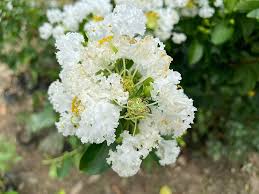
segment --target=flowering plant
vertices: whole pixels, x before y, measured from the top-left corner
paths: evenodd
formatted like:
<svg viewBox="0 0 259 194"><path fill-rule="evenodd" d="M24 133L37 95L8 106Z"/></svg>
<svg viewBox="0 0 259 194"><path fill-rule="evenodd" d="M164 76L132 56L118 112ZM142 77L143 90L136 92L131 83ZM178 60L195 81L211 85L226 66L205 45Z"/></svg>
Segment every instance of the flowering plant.
<svg viewBox="0 0 259 194"><path fill-rule="evenodd" d="M143 11L146 19L145 22L147 29L147 34L152 34L164 42L172 37L172 41L176 44L180 44L186 41L187 37L180 27L175 28L175 26L182 19L198 16L202 18L211 18L215 12L215 8L223 9L223 0L215 0L212 6L209 0L167 0L115 0L116 5L124 4L133 5L137 7ZM98 0L94 1L88 0L80 0L73 4L65 5L62 11L56 8L50 9L47 12L48 23L47 21L39 28L40 34L43 39L49 39L52 35L55 39L67 32L73 32L82 31L85 27L86 31L91 26L103 20L105 16L112 12L112 3L108 0Z"/></svg>
<svg viewBox="0 0 259 194"><path fill-rule="evenodd" d="M80 34L75 32L60 36L56 42L58 61L62 68L59 79L49 87L49 98L56 111L60 113L60 120L56 124L59 132L66 136L75 136L80 139L81 143L89 146L81 158L80 165L82 170L91 171L87 165L92 149L102 152L102 164L107 162L119 175L125 177L135 175L140 168L141 163L152 151L158 156L160 165L167 165L175 162L180 150L177 144L177 138L182 136L193 121L196 109L193 105L193 101L186 96L180 85L181 75L177 72L169 69L172 58L166 54L163 43L151 36L143 36L145 32L145 16L141 10L130 4L120 4L100 22L86 24L87 34L87 40ZM104 168L100 167L98 172Z"/></svg>

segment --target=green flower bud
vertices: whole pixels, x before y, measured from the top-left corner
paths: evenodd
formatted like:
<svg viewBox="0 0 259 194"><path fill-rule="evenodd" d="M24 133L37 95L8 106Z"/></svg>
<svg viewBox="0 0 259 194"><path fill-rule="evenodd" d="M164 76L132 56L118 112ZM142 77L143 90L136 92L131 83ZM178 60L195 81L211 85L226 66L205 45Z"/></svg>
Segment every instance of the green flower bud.
<svg viewBox="0 0 259 194"><path fill-rule="evenodd" d="M132 98L134 99L130 99L128 102L127 116L130 118L135 118L142 119L146 117L146 116L150 111L149 107L148 109L148 104L140 98Z"/></svg>

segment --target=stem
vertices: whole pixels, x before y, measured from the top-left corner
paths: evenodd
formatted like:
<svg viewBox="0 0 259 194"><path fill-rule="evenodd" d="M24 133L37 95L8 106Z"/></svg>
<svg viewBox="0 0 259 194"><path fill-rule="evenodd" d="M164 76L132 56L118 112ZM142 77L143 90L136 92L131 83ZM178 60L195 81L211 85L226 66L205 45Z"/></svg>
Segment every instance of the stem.
<svg viewBox="0 0 259 194"><path fill-rule="evenodd" d="M57 163L62 162L65 158L69 156L70 157L76 154L81 151L81 150L83 147L84 146L80 146L74 150L70 152L65 152L62 156L52 159L44 160L42 161L43 165L49 165L53 163Z"/></svg>
<svg viewBox="0 0 259 194"><path fill-rule="evenodd" d="M140 80L139 82L134 85L137 86L144 82L146 79L147 78Z"/></svg>
<svg viewBox="0 0 259 194"><path fill-rule="evenodd" d="M132 76L134 78L137 72L138 66L140 65L137 65Z"/></svg>
<svg viewBox="0 0 259 194"><path fill-rule="evenodd" d="M145 117L141 116L137 116L139 117L124 117L125 120L137 120L135 119L139 120L137 119L143 119Z"/></svg>
<svg viewBox="0 0 259 194"><path fill-rule="evenodd" d="M111 74L112 74L112 72L107 66L106 70Z"/></svg>
<svg viewBox="0 0 259 194"><path fill-rule="evenodd" d="M135 136L136 131L137 127L137 119L136 121L135 119L134 124L133 136Z"/></svg>
<svg viewBox="0 0 259 194"><path fill-rule="evenodd" d="M123 73L123 77L125 77L126 69L126 62L124 58L123 61L123 70L124 68Z"/></svg>
<svg viewBox="0 0 259 194"><path fill-rule="evenodd" d="M158 101L151 103L146 106L152 106L159 103L158 102Z"/></svg>

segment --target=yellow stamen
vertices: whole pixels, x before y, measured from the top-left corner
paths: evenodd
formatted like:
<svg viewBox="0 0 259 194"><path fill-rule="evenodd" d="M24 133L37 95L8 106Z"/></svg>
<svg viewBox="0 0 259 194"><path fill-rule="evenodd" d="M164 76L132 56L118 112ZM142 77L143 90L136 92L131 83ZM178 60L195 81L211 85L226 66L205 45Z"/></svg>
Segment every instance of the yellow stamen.
<svg viewBox="0 0 259 194"><path fill-rule="evenodd" d="M195 4L193 0L189 0L189 2L188 2L186 7L188 8L192 8L196 5Z"/></svg>
<svg viewBox="0 0 259 194"><path fill-rule="evenodd" d="M104 17L100 16L94 15L92 19L94 20L92 21L99 22L104 20Z"/></svg>
<svg viewBox="0 0 259 194"><path fill-rule="evenodd" d="M155 29L156 28L158 24L159 14L153 11L148 11L150 12L145 13L147 20L147 27L151 29Z"/></svg>
<svg viewBox="0 0 259 194"><path fill-rule="evenodd" d="M74 97L72 100L71 110L73 114L74 112L75 116L79 116L81 108L82 108L81 104L81 100L78 99L78 97Z"/></svg>
<svg viewBox="0 0 259 194"><path fill-rule="evenodd" d="M109 36L105 37L97 42L100 44L101 45L107 42L110 42L113 38L113 36Z"/></svg>

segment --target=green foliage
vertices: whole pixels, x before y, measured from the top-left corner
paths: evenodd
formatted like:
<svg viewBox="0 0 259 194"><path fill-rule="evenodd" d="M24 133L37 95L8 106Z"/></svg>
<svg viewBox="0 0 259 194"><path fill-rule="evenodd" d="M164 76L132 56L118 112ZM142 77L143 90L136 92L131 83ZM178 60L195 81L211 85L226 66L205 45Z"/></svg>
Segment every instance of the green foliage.
<svg viewBox="0 0 259 194"><path fill-rule="evenodd" d="M82 171L92 175L101 173L107 169L109 168L109 166L106 161L106 159L108 156L109 151L110 147L105 144L107 143L103 143L101 144L93 144L89 146L83 155L80 161L79 168Z"/></svg>
<svg viewBox="0 0 259 194"><path fill-rule="evenodd" d="M222 44L229 40L232 36L234 31L233 27L232 27L228 24L225 22L221 22L217 24L213 30L211 35L211 39L212 43L214 43L216 45Z"/></svg>
<svg viewBox="0 0 259 194"><path fill-rule="evenodd" d="M215 14L212 18L199 21L196 19L187 19L180 23L180 27L187 32L189 41L181 47L174 50L167 47L174 59L175 64L181 64L172 67L182 73L183 79L182 85L186 93L194 99L194 103L198 110L194 127L189 134L192 144L186 143L189 149L205 147L204 151L216 160L223 157L233 160L245 159L248 153L252 151L259 151L258 145L259 125L258 115L259 95L259 57L259 23L257 19L258 15L259 1L245 0L225 0L225 11ZM188 62L185 57L188 52ZM202 57L201 57L201 48L203 48ZM195 31L195 25L198 26Z"/></svg>
<svg viewBox="0 0 259 194"><path fill-rule="evenodd" d="M13 165L20 160L20 157L18 157L16 152L16 148L15 144L12 143L2 136L0 136L0 175L3 174L9 170L12 166Z"/></svg>
<svg viewBox="0 0 259 194"><path fill-rule="evenodd" d="M36 113L31 114L26 120L26 128L33 133L36 133L43 129L53 126L56 120L55 118L55 114L53 111L52 107L49 105L47 105L43 110L42 112Z"/></svg>
<svg viewBox="0 0 259 194"><path fill-rule="evenodd" d="M56 64L54 55L55 53L53 40L47 41L40 40L38 32L38 28L44 20L45 16L45 8L48 1L20 0L1 0L0 5L0 62L4 63L15 70L19 76L23 77L25 88L29 90L49 84L51 80L57 79L58 66Z"/></svg>
<svg viewBox="0 0 259 194"><path fill-rule="evenodd" d="M18 192L14 191L9 191L7 192L2 193L4 194L20 194Z"/></svg>
<svg viewBox="0 0 259 194"><path fill-rule="evenodd" d="M259 19L259 9L255 9L255 10L250 11L247 15L248 18L252 18Z"/></svg>
<svg viewBox="0 0 259 194"><path fill-rule="evenodd" d="M201 59L203 55L204 49L203 45L196 40L194 40L191 44L189 48L188 58L189 60L189 64L192 65L196 63Z"/></svg>
<svg viewBox="0 0 259 194"><path fill-rule="evenodd" d="M243 12L246 12L250 11L259 7L259 1L257 0L239 0L239 1L236 6L236 10Z"/></svg>

